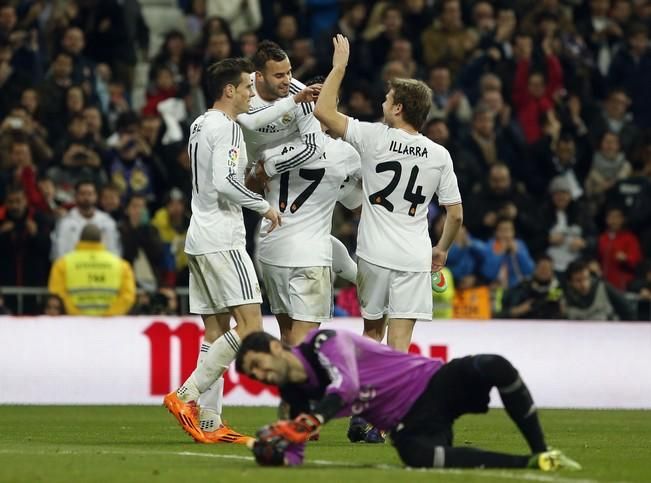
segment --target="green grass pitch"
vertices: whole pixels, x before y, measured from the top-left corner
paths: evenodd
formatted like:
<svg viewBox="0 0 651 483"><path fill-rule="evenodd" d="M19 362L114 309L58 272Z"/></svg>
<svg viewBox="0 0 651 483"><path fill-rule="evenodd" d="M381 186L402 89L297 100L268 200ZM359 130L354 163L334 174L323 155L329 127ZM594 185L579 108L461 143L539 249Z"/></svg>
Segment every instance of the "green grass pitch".
<svg viewBox="0 0 651 483"><path fill-rule="evenodd" d="M541 418L549 444L561 449L584 466L584 471L548 473L510 470L444 470L414 471L402 469L396 453L390 444L378 445L350 444L345 437L347 421L337 420L325 426L320 441L308 445L306 464L300 468L263 468L256 466L246 447L236 445L201 445L193 443L181 430L173 418L161 407L131 406L78 406L0 406L0 482L175 482L247 482L254 483L329 482L399 483L404 482L471 482L520 481L549 482L651 482L651 411L608 411L542 410ZM526 452L525 444L502 410L492 410L487 416L467 416L458 421L456 426L456 444L513 452ZM236 429L251 434L260 426L274 420L275 410L271 408L229 408L224 412Z"/></svg>

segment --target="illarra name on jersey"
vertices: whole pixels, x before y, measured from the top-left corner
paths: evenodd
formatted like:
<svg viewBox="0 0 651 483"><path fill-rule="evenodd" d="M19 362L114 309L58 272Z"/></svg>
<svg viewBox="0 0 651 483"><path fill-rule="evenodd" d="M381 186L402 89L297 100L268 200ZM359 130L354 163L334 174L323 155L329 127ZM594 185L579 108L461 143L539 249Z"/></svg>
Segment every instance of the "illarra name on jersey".
<svg viewBox="0 0 651 483"><path fill-rule="evenodd" d="M427 157L428 152L426 147L416 146L410 146L394 140L390 141L389 151L401 154L413 156L423 157Z"/></svg>

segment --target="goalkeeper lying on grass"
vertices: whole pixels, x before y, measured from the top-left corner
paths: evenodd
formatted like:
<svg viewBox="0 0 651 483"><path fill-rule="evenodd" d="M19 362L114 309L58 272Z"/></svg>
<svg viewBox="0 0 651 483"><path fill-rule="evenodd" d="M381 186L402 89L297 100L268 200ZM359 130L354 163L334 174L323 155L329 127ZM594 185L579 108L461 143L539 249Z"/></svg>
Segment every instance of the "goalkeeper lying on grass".
<svg viewBox="0 0 651 483"><path fill-rule="evenodd" d="M252 333L243 340L236 359L236 370L256 380L278 386L283 400L289 404L292 420L276 422L261 429L252 448L257 462L262 465L297 465L302 463L304 444L319 431L321 425L333 418L357 415L382 430L389 431L392 441L405 465L412 467L459 468L530 468L548 471L564 467L580 469L579 465L556 450L547 448L534 403L526 386L510 362L499 355L476 355L453 360L446 364L434 359L398 352L387 346L347 331L335 330L313 330L299 347L291 349L269 334L262 332ZM498 389L507 413L518 427L531 449L531 455L516 455L452 446L454 420L465 413L484 413L488 412L489 392L494 385Z"/></svg>

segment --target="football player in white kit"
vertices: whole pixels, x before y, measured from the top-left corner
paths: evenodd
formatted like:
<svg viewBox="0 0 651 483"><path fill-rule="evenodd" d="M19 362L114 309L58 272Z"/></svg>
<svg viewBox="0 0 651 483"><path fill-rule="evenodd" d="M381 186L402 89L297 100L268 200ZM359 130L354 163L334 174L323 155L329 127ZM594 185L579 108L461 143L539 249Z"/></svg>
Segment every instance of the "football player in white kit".
<svg viewBox="0 0 651 483"><path fill-rule="evenodd" d="M262 330L261 295L253 264L245 249L245 230L241 207L247 207L259 213L269 221L267 230L272 231L282 222L278 211L259 195L244 187L244 172L247 165L247 152L240 127L234 120L238 114L248 110L253 93L250 74L255 70L248 59L224 59L210 67L208 72L211 89L215 96L213 107L194 121L191 128L188 148L192 167L192 214L185 245L190 273L189 289L190 311L201 315L206 329L197 367L180 388L165 397L164 404L188 433L197 441L206 443L225 442L246 443L249 439L224 426L221 420L221 393L223 389L222 376L234 358L239 348L239 343L249 332ZM230 329L230 317L235 318L236 326ZM207 397L209 400L199 414L199 408ZM218 400L213 406L210 399Z"/></svg>
<svg viewBox="0 0 651 483"><path fill-rule="evenodd" d="M415 80L399 79L392 81L383 106L384 123L367 123L345 116L337 111L336 99L349 57L348 40L339 34L334 40L333 67L322 88L316 105L315 116L328 127L333 136L341 136L359 151L362 165L363 205L358 234L358 267L357 286L366 335L381 341L385 330L385 319L388 319L388 344L399 350L408 351L415 320L432 320L432 300L431 271L438 271L445 265L448 251L462 223L463 214L460 194L451 158L447 150L419 133L419 129L425 120L431 104L431 91L424 83ZM438 196L439 203L446 208L447 216L442 235L436 246L432 247L428 233L428 204L434 195Z"/></svg>
<svg viewBox="0 0 651 483"><path fill-rule="evenodd" d="M299 343L308 331L331 316L332 295L331 284L331 268L334 251L338 256L337 271L343 276L354 280L356 268L342 243L330 237L332 213L341 184L355 171L349 167L358 164L358 156L349 144L327 138L312 113L313 103L293 105L287 98L306 86L291 77L291 65L286 53L272 42L265 41L261 43L253 59L256 69L254 87L256 94L248 114L237 117L243 127L251 158L264 160L264 178L269 178L267 198L286 214L282 232L266 235L266 223L262 224L258 254L272 310L278 319L283 341L291 345ZM278 115L278 119L261 127L254 119L273 109ZM330 146L330 154L323 158L325 144Z"/></svg>
<svg viewBox="0 0 651 483"><path fill-rule="evenodd" d="M302 342L308 332L323 322L330 320L332 312L332 269L333 247L330 234L335 203L339 201L350 210L361 206L361 196L355 196L355 190L347 187L360 177L360 157L356 150L349 144L340 139L336 140L326 135L324 142L325 149L320 158L308 162L299 167L268 179L266 183L266 199L272 206L276 205L283 215L283 225L272 232L268 232L268 221L263 221L260 228L257 257L262 269L263 277L272 312L276 315L284 341L293 347ZM295 141L265 151L265 158L279 164L301 148L301 142Z"/></svg>

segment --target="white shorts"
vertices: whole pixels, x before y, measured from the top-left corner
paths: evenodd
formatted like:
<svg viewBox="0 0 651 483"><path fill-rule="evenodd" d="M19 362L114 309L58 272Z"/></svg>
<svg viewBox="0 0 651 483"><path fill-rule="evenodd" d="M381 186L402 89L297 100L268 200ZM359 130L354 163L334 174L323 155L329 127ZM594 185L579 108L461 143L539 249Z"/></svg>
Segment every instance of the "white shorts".
<svg viewBox="0 0 651 483"><path fill-rule="evenodd" d="M287 314L294 320L319 323L326 322L331 319L333 301L332 295L331 268L327 266L305 267L281 267L260 262L264 284L272 313L277 314Z"/></svg>
<svg viewBox="0 0 651 483"><path fill-rule="evenodd" d="M189 277L189 301L191 313L208 315L228 312L229 307L247 304L262 303L261 292L253 264L245 249L239 249L200 255L188 255Z"/></svg>
<svg viewBox="0 0 651 483"><path fill-rule="evenodd" d="M393 270L372 264L358 257L357 290L362 315L365 319L374 320L382 319L386 314L389 318L431 320L433 305L430 272L407 272Z"/></svg>

